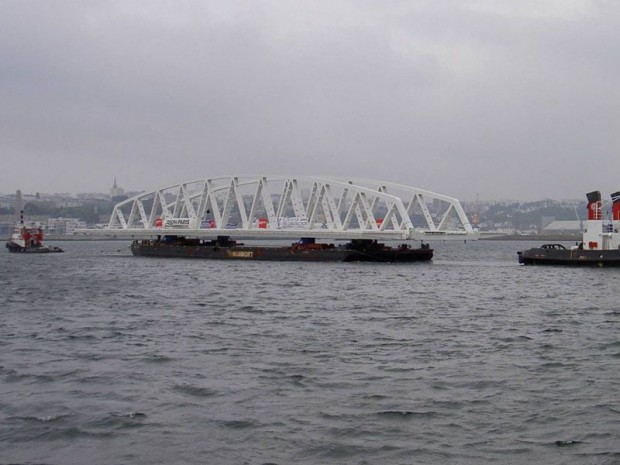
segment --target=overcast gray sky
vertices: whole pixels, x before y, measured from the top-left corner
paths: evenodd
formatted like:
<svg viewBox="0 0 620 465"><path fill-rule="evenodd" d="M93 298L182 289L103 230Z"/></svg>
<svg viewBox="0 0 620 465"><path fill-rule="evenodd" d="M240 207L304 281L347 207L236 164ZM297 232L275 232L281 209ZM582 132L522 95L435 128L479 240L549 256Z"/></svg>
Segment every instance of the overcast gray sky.
<svg viewBox="0 0 620 465"><path fill-rule="evenodd" d="M124 189L145 190L205 177L254 174L333 175L385 179L465 199L498 199L581 198L587 191L599 189L606 195L620 188L620 0L440 0L376 1L364 0L262 1L0 0L0 192L107 192L115 177Z"/></svg>

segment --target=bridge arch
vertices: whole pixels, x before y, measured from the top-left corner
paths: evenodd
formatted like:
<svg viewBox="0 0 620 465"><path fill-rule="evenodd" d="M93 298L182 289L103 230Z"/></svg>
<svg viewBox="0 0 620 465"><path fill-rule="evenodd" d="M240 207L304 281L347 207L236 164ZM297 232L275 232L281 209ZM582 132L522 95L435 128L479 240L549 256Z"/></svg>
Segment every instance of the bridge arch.
<svg viewBox="0 0 620 465"><path fill-rule="evenodd" d="M419 239L464 237L475 238L476 234L458 200L448 196L404 185L377 180L321 176L223 176L178 183L139 194L119 203L114 208L106 231L109 235L139 237L166 234L179 234L204 237L221 235L252 238L282 238L306 236L321 238Z"/></svg>

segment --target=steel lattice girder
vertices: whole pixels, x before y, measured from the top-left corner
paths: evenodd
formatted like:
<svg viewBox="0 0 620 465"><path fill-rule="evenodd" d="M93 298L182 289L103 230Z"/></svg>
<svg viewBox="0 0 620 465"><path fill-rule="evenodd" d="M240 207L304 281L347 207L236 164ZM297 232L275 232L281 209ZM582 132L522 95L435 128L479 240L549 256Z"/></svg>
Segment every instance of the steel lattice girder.
<svg viewBox="0 0 620 465"><path fill-rule="evenodd" d="M107 230L97 232L106 235L140 237L167 234L178 234L201 237L223 235L234 237L259 238L309 237L338 238L417 239L426 237L455 235L475 238L475 234L459 201L451 197L403 185L374 180L331 177L285 176L241 176L210 178L176 184L140 194L119 203L114 207Z"/></svg>

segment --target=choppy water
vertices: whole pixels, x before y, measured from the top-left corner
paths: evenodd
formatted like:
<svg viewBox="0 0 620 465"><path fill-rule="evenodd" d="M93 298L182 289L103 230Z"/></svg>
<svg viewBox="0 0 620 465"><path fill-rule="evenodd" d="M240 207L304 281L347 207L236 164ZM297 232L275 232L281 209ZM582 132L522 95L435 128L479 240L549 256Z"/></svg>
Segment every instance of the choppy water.
<svg viewBox="0 0 620 465"><path fill-rule="evenodd" d="M63 243L66 254L39 256L0 254L0 463L33 464L491 464L620 464L620 308L618 296L619 270L525 267L517 265L516 252L532 243L482 242L437 245L434 263L413 265L225 262L131 257L125 242Z"/></svg>

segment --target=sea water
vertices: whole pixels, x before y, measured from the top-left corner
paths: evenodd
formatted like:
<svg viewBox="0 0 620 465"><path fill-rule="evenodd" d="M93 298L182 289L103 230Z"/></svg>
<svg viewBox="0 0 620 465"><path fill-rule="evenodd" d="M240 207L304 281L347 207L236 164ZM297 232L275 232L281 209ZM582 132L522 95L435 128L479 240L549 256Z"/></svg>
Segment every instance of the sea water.
<svg viewBox="0 0 620 465"><path fill-rule="evenodd" d="M0 464L338 464L620 464L620 270L519 266L516 251L536 243L482 241L432 244L436 255L431 263L400 264L215 261L131 257L127 242L61 242L65 254L29 255L2 253L0 260Z"/></svg>

